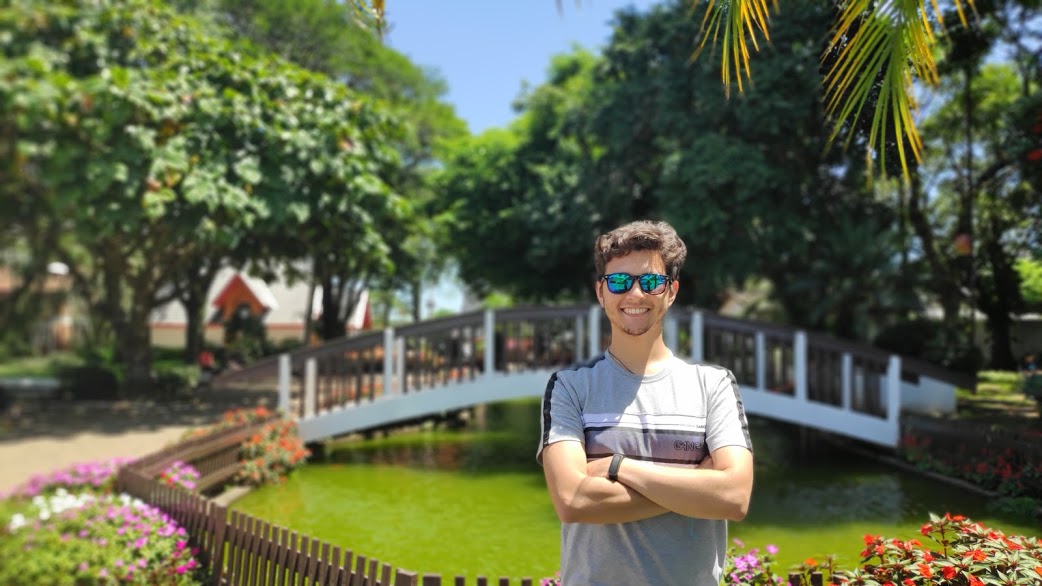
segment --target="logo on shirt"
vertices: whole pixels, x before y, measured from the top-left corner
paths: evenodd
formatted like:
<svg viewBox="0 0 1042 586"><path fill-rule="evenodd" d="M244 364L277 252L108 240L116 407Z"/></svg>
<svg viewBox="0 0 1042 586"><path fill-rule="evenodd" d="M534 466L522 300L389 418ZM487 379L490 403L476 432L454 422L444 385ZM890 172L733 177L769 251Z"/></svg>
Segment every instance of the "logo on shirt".
<svg viewBox="0 0 1042 586"><path fill-rule="evenodd" d="M675 440L674 443L674 449L678 451L701 451L704 445L700 442L698 442L683 440Z"/></svg>

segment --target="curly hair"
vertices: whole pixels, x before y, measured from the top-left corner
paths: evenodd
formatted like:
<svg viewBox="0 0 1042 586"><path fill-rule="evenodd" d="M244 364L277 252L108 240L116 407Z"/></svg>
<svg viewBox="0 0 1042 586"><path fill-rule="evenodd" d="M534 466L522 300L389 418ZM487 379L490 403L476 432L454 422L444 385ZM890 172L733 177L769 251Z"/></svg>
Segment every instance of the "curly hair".
<svg viewBox="0 0 1042 586"><path fill-rule="evenodd" d="M625 256L632 252L646 250L658 252L662 257L668 276L674 279L678 277L680 268L686 260L687 252L686 246L672 226L664 221L654 221L640 220L624 225L600 236L596 239L594 247L594 263L598 276L604 274L606 264L612 259Z"/></svg>

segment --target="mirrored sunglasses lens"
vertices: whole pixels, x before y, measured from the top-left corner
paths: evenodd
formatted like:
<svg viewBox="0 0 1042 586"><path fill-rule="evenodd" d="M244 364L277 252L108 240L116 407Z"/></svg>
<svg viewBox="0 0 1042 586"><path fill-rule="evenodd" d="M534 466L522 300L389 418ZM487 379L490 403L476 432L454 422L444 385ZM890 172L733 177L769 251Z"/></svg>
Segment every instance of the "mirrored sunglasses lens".
<svg viewBox="0 0 1042 586"><path fill-rule="evenodd" d="M646 293L655 295L660 294L665 290L666 282L667 280L664 275L650 274L645 274L640 277L640 285L642 290Z"/></svg>
<svg viewBox="0 0 1042 586"><path fill-rule="evenodd" d="M623 293L629 290L633 284L633 277L624 273L614 273L605 276L605 278L609 291L616 294Z"/></svg>

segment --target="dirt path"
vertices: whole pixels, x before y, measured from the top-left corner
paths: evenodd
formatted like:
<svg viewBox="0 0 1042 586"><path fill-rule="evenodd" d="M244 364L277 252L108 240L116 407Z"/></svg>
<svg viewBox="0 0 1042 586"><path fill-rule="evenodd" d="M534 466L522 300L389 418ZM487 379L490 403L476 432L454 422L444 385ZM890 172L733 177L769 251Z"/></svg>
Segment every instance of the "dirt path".
<svg viewBox="0 0 1042 586"><path fill-rule="evenodd" d="M224 411L236 407L270 403L267 396L222 396L220 400L175 403L132 402L128 401L54 404L17 404L0 416L0 495L23 484L36 474L50 473L76 463L110 459L117 457L135 457L156 451L175 441L189 428L215 423Z"/></svg>

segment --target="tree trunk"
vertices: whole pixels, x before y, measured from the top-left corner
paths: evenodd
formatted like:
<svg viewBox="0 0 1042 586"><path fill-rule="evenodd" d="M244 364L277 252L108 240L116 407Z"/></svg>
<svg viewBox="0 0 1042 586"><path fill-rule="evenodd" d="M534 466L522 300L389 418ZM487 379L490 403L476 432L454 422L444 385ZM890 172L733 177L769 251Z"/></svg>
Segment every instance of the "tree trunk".
<svg viewBox="0 0 1042 586"><path fill-rule="evenodd" d="M334 286L332 277L323 277L322 282L323 289L322 306L322 313L320 319L320 334L323 340L332 340L338 338L343 337L345 332L343 322L340 318L341 294L342 289Z"/></svg>
<svg viewBox="0 0 1042 586"><path fill-rule="evenodd" d="M148 313L132 312L115 330L117 348L124 370L121 391L122 396L147 396L154 386L151 375L153 358L148 318Z"/></svg>

